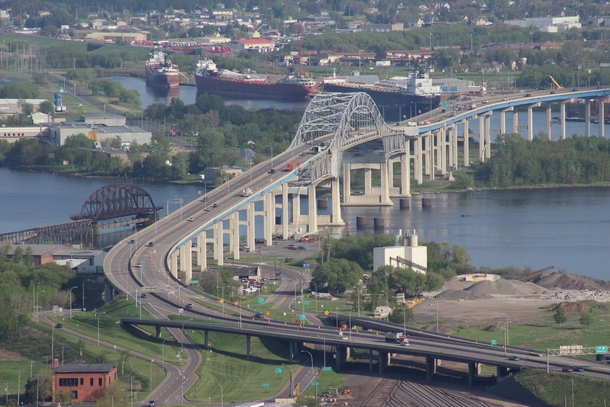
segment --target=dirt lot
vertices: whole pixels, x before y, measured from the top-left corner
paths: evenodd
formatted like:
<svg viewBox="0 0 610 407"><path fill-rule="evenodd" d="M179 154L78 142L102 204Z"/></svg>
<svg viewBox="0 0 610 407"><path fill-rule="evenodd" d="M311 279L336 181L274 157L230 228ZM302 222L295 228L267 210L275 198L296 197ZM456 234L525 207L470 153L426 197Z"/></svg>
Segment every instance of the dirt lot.
<svg viewBox="0 0 610 407"><path fill-rule="evenodd" d="M559 301L550 301L537 296L532 298L513 298L509 297L492 299L458 300L443 300L427 299L420 305L413 308L416 324L423 324L429 322L436 321L438 300L438 320L451 324L474 324L493 323L506 318L502 313L509 313L512 323L519 324L537 322L548 318L550 307Z"/></svg>

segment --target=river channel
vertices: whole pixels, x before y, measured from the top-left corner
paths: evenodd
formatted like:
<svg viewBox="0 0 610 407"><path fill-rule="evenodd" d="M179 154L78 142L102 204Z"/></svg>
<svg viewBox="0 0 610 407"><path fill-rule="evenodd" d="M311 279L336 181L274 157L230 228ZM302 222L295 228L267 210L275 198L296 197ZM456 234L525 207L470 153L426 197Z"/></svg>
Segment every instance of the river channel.
<svg viewBox="0 0 610 407"><path fill-rule="evenodd" d="M553 265L556 269L564 268L571 272L608 280L610 259L610 245L607 240L607 232L610 225L610 188L566 188L558 189L487 191L432 195L432 208L421 208L421 196L413 196L410 210L400 210L398 206L382 208L344 208L342 216L346 223L343 233L355 234L372 234L373 218L385 217L386 233L394 234L399 229L417 229L421 241L447 242L465 248L470 254L476 266L500 267L513 265L518 267L529 266L537 270ZM109 182L60 176L46 173L21 172L0 168L0 233L8 232L67 222L70 215L79 213L83 203L92 192ZM177 197L183 198L185 204L199 197L205 191L202 187L167 184L142 183L138 184L150 193L155 204L163 206L162 217L169 211L179 210L180 206L171 202ZM356 216L367 216L369 228L365 230L356 230ZM307 205L303 201L301 208L306 209ZM257 233L262 229L257 225Z"/></svg>

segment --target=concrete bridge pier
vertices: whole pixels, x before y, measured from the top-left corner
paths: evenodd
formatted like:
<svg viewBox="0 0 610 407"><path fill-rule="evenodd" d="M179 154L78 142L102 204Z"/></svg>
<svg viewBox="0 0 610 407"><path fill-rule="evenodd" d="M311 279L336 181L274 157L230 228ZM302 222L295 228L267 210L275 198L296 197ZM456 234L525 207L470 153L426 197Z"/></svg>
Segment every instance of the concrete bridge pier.
<svg viewBox="0 0 610 407"><path fill-rule="evenodd" d="M308 188L308 206L309 210L308 221L308 233L314 233L318 231L317 203L316 188L316 184L310 184Z"/></svg>
<svg viewBox="0 0 610 407"><path fill-rule="evenodd" d="M240 244L239 223L239 211L235 211L232 215L230 221L230 225L231 229L230 231L233 255L234 260L240 260L240 252L239 248Z"/></svg>
<svg viewBox="0 0 610 407"><path fill-rule="evenodd" d="M533 140L534 125L533 124L533 108L535 107L539 107L542 105L538 102L528 106L528 135L528 140L531 141Z"/></svg>
<svg viewBox="0 0 610 407"><path fill-rule="evenodd" d="M292 223L296 224L297 226L300 222L301 211L300 200L300 188L298 188L297 193L292 195ZM346 176L344 172L344 181ZM347 178L349 179L349 174L347 174ZM272 245L271 241L268 245ZM344 200L345 198L345 193L344 195Z"/></svg>
<svg viewBox="0 0 610 407"><path fill-rule="evenodd" d="M518 133L518 113L517 111L513 111L513 133Z"/></svg>
<svg viewBox="0 0 610 407"><path fill-rule="evenodd" d="M564 101L560 103L560 139L565 141L566 137L566 105L569 101Z"/></svg>
<svg viewBox="0 0 610 407"><path fill-rule="evenodd" d="M430 357L426 357L426 379L427 381L431 381L436 372L436 362L435 358Z"/></svg>
<svg viewBox="0 0 610 407"><path fill-rule="evenodd" d="M391 354L387 352L379 351L378 352L378 373L382 375L387 368L390 362L391 356Z"/></svg>
<svg viewBox="0 0 610 407"><path fill-rule="evenodd" d="M275 221L275 205L273 201L273 193L270 192L265 194L263 199L264 205L264 237L268 245L272 240L273 228ZM287 238L287 236L283 236L283 240Z"/></svg>
<svg viewBox="0 0 610 407"><path fill-rule="evenodd" d="M185 285L189 285L192 279L192 240L188 240L181 246L179 250L180 256L180 271L184 273L184 277L183 281Z"/></svg>
<svg viewBox="0 0 610 407"><path fill-rule="evenodd" d="M429 175L430 180L434 180L435 176L434 167L434 148L435 138L433 133L430 133L426 138L426 146L425 144L426 152L426 175Z"/></svg>
<svg viewBox="0 0 610 407"><path fill-rule="evenodd" d="M334 225L343 225L345 224L341 216L340 187L339 178L335 178L331 180L331 197L332 201L331 214L331 223Z"/></svg>
<svg viewBox="0 0 610 407"><path fill-rule="evenodd" d="M496 375L499 379L508 375L508 368L504 366L497 366L497 373Z"/></svg>
<svg viewBox="0 0 610 407"><path fill-rule="evenodd" d="M605 138L605 128L604 126L605 122L604 117L605 119L604 112L605 108L604 107L605 105L604 98L599 98L598 101L598 115L599 121L598 126L599 130L599 134L598 136L602 138Z"/></svg>
<svg viewBox="0 0 610 407"><path fill-rule="evenodd" d="M470 165L469 150L469 122L466 118L462 121L463 129L463 148L464 150L463 155L463 159L464 167L468 167Z"/></svg>
<svg viewBox="0 0 610 407"><path fill-rule="evenodd" d="M479 162L483 162L485 159L485 117L481 115L480 117L479 115Z"/></svg>
<svg viewBox="0 0 610 407"><path fill-rule="evenodd" d="M473 387L477 378L481 371L479 363L470 361L472 362L468 362L468 385L469 387Z"/></svg>
<svg viewBox="0 0 610 407"><path fill-rule="evenodd" d="M445 174L447 171L447 145L448 129L444 126L438 133L439 150L438 154L439 158L439 167L441 171L441 174Z"/></svg>
<svg viewBox="0 0 610 407"><path fill-rule="evenodd" d="M452 163L453 163L452 168L458 169L457 168L459 167L458 140L458 135L457 124L453 124L451 128L451 135L452 135L450 148L452 152L452 158L453 156Z"/></svg>
<svg viewBox="0 0 610 407"><path fill-rule="evenodd" d="M224 265L223 241L223 222L219 220L216 224L214 232L214 258L216 259L219 266Z"/></svg>
<svg viewBox="0 0 610 407"><path fill-rule="evenodd" d="M256 230L255 223L255 205L253 201L252 203L248 204L246 211L246 219L247 235L246 237L247 241L247 245L251 248L255 248L255 234Z"/></svg>
<svg viewBox="0 0 610 407"><path fill-rule="evenodd" d="M106 281L104 289L104 302L107 303L111 302L116 296L118 293L113 286L109 284L108 280L106 278Z"/></svg>
<svg viewBox="0 0 610 407"><path fill-rule="evenodd" d="M203 231L197 235L197 239L196 262L196 266L200 268L201 271L207 270L207 231Z"/></svg>
<svg viewBox="0 0 610 407"><path fill-rule="evenodd" d="M552 112L551 105L549 102L546 106L546 130L549 142L551 139L552 141Z"/></svg>
<svg viewBox="0 0 610 407"><path fill-rule="evenodd" d="M414 141L414 145L415 151L413 167L414 165L414 172L413 176L418 185L421 185L423 181L422 166L423 157L422 154L422 139L417 137Z"/></svg>
<svg viewBox="0 0 610 407"><path fill-rule="evenodd" d="M585 103L585 135L586 137L590 137L591 125L590 126L591 118L591 111L590 100L586 98Z"/></svg>
<svg viewBox="0 0 610 407"><path fill-rule="evenodd" d="M342 367L345 363L349 357L349 348L344 346L337 346L336 349L336 372L340 372Z"/></svg>
<svg viewBox="0 0 610 407"><path fill-rule="evenodd" d="M491 158L491 113L489 113L485 115L485 120L486 124L485 129L485 158Z"/></svg>
<svg viewBox="0 0 610 407"><path fill-rule="evenodd" d="M170 255L170 262L169 260L170 266L170 270L169 270L172 276L176 279L178 278L178 260L179 252L176 251Z"/></svg>
<svg viewBox="0 0 610 407"><path fill-rule="evenodd" d="M372 372L373 370L373 350L371 349L369 349L369 372Z"/></svg>
<svg viewBox="0 0 610 407"><path fill-rule="evenodd" d="M161 326L159 325L155 325L155 338L158 339L161 337Z"/></svg>
<svg viewBox="0 0 610 407"><path fill-rule="evenodd" d="M343 203L346 204L350 204L351 202L351 182L350 165L347 163L343 163L343 169L342 173L343 177Z"/></svg>
<svg viewBox="0 0 610 407"><path fill-rule="evenodd" d="M400 155L401 171L401 186L400 190L402 197L410 197L410 180L411 176L410 173L411 161L410 144L410 140L406 140L405 145L405 153ZM390 173L390 178L391 180L392 173Z"/></svg>
<svg viewBox="0 0 610 407"><path fill-rule="evenodd" d="M281 210L282 215L281 219L282 225L282 236L288 236L289 232L289 212L288 187L288 183L282 184L281 206L282 206ZM254 248L256 246L248 244L250 248ZM254 238L253 241L254 244Z"/></svg>

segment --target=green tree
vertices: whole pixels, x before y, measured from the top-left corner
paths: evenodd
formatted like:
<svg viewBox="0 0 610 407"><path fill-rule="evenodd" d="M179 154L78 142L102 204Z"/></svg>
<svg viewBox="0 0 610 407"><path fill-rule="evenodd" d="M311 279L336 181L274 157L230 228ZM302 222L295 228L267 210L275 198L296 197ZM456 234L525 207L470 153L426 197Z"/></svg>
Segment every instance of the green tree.
<svg viewBox="0 0 610 407"><path fill-rule="evenodd" d="M42 113L49 114L53 114L55 110L55 108L54 104L49 101L43 101L39 106L39 111Z"/></svg>
<svg viewBox="0 0 610 407"><path fill-rule="evenodd" d="M407 324L414 320L414 314L412 309L406 304L402 304L394 309L388 317L388 322L393 322L399 324L403 324L403 323Z"/></svg>
<svg viewBox="0 0 610 407"><path fill-rule="evenodd" d="M312 279L321 291L324 286L330 293L344 293L346 289L356 285L363 275L363 270L357 263L348 261L344 259L332 259L315 268L312 274Z"/></svg>
<svg viewBox="0 0 610 407"><path fill-rule="evenodd" d="M594 322L594 315L590 312L585 312L581 314L579 322L587 328L589 328Z"/></svg>
<svg viewBox="0 0 610 407"><path fill-rule="evenodd" d="M124 366L131 356L130 352L127 350L123 350L119 352L119 363L121 366L121 375L124 375Z"/></svg>
<svg viewBox="0 0 610 407"><path fill-rule="evenodd" d="M35 85L30 83L22 82L14 82L0 87L0 98L28 99L33 99L40 98L40 92L39 87Z"/></svg>
<svg viewBox="0 0 610 407"><path fill-rule="evenodd" d="M197 138L197 148L195 154L200 168L213 167L222 165L223 149L223 134L216 130L206 130L208 131L201 132Z"/></svg>
<svg viewBox="0 0 610 407"><path fill-rule="evenodd" d="M554 313L553 319L557 324L561 324L566 322L567 320L567 316L566 316L562 306L560 304L556 307L555 311L555 315Z"/></svg>

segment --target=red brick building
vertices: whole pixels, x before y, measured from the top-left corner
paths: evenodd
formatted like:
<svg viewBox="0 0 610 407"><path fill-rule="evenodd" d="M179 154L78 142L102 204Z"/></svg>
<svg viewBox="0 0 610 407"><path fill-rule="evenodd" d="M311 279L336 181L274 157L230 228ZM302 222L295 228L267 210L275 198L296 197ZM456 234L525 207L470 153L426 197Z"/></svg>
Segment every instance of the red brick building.
<svg viewBox="0 0 610 407"><path fill-rule="evenodd" d="M57 366L53 369L54 373L53 388L54 401L58 392L66 392L70 394L70 403L85 402L94 402L102 396L103 390L112 383L118 380L117 366L113 364L102 363L100 364L68 364Z"/></svg>

